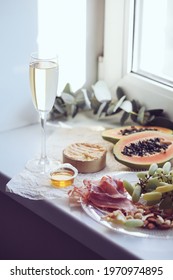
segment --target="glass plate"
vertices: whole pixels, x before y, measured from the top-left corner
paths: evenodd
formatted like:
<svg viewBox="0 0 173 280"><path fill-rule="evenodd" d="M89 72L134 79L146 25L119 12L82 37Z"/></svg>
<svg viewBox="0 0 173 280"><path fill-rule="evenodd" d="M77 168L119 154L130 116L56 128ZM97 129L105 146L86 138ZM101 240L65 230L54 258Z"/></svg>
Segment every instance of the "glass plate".
<svg viewBox="0 0 173 280"><path fill-rule="evenodd" d="M114 231L118 231L118 232L138 237L157 238L161 238L168 239L173 238L173 229L165 230L149 230L141 228L134 228L130 229L125 227L113 224L102 219L102 218L107 212L100 209L89 204L85 204L84 202L80 202L83 209L86 213L88 215L93 219L101 224ZM125 179L130 182L134 182L137 181L137 172L122 172L118 173L111 173L105 174L123 180ZM98 179L100 179L99 176Z"/></svg>

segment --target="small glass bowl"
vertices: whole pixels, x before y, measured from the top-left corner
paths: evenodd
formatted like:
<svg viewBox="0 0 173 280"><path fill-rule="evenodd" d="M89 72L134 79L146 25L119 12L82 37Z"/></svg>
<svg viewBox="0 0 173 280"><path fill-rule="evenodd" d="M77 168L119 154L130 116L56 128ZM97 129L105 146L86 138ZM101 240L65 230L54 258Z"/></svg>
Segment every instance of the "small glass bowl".
<svg viewBox="0 0 173 280"><path fill-rule="evenodd" d="M64 164L60 164L56 170L51 171L50 176L51 183L54 187L61 188L67 187L73 184L75 178L78 174L78 170L73 166L71 164L65 163Z"/></svg>

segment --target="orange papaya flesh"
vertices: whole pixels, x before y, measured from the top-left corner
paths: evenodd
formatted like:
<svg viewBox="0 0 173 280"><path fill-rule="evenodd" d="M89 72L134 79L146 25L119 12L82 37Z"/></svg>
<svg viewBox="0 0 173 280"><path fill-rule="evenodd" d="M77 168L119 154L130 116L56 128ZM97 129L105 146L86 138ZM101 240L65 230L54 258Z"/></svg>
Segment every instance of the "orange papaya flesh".
<svg viewBox="0 0 173 280"><path fill-rule="evenodd" d="M136 125L138 126L127 126L110 129L104 130L102 133L102 138L105 140L115 144L116 143L121 139L129 135L130 135L146 131L153 131L160 132L168 134L173 134L173 131L170 129L162 127L156 126L142 126Z"/></svg>
<svg viewBox="0 0 173 280"><path fill-rule="evenodd" d="M113 152L115 159L121 163L133 169L148 169L152 163L157 163L161 168L165 162L173 159L173 135L152 131L146 131L144 132L136 133L123 138L114 145Z"/></svg>

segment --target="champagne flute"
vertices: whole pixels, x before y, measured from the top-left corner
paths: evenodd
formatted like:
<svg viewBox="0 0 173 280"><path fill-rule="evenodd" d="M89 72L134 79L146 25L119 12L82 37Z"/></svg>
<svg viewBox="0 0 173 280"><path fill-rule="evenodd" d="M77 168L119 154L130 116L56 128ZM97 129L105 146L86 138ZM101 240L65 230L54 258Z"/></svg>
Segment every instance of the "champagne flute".
<svg viewBox="0 0 173 280"><path fill-rule="evenodd" d="M50 112L53 106L57 92L58 80L59 72L58 61L57 56L46 57L42 57L39 53L32 53L31 56L29 68L30 80L30 84L32 96L32 101L36 110L38 111L40 118L42 134L41 156L37 159L32 159L27 162L26 167L29 171L40 173L45 173L51 169L55 162L47 157L46 148L46 121L48 113Z"/></svg>

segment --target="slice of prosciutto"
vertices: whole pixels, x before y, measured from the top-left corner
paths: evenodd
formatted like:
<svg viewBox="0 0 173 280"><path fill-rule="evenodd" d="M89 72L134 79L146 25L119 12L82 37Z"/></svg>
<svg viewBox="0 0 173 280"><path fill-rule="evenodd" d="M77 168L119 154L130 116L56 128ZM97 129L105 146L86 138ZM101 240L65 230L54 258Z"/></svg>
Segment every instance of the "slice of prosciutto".
<svg viewBox="0 0 173 280"><path fill-rule="evenodd" d="M116 210L118 209L126 211L130 211L134 210L135 207L133 203L128 199L126 190L125 189L121 180L112 178L113 177L108 176L104 176L98 181L85 180L83 181L84 185L84 188L80 188L74 187L70 194L71 195L79 196L86 203L88 203L100 208Z"/></svg>

